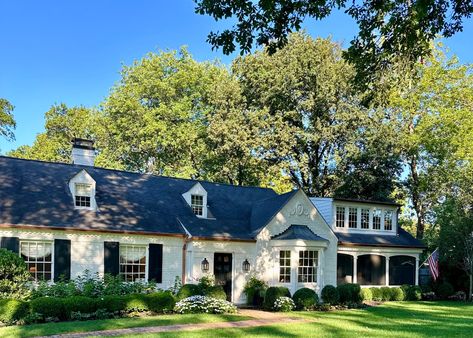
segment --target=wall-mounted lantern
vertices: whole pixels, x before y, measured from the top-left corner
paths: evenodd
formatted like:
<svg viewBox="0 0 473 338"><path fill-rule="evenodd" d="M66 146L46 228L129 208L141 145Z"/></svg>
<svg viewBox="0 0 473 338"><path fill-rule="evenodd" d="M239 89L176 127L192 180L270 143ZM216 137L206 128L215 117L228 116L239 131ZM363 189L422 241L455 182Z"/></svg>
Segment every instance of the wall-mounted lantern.
<svg viewBox="0 0 473 338"><path fill-rule="evenodd" d="M207 259L205 257L201 263L201 266L202 272L207 273L209 270L209 263Z"/></svg>
<svg viewBox="0 0 473 338"><path fill-rule="evenodd" d="M250 270L250 264L248 260L246 258L242 265L242 268L244 272L249 272Z"/></svg>

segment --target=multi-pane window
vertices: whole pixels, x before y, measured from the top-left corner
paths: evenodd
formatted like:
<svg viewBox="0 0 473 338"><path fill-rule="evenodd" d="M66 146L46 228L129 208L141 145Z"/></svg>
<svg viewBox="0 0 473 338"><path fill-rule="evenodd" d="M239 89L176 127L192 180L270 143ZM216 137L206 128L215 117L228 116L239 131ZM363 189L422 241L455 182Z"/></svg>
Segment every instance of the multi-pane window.
<svg viewBox="0 0 473 338"><path fill-rule="evenodd" d="M144 281L146 277L146 246L132 245L124 245L120 244L120 274L123 278L123 280L129 282L140 281Z"/></svg>
<svg viewBox="0 0 473 338"><path fill-rule="evenodd" d="M280 265L279 282L282 283L290 283L291 281L291 252L288 250L282 250L281 252L280 250L280 255L279 259Z"/></svg>
<svg viewBox="0 0 473 338"><path fill-rule="evenodd" d="M349 228L357 228L358 217L357 208L350 207L348 217L349 215L348 222Z"/></svg>
<svg viewBox="0 0 473 338"><path fill-rule="evenodd" d="M203 196L201 195L191 195L191 206L192 210L195 215L202 216L203 214Z"/></svg>
<svg viewBox="0 0 473 338"><path fill-rule="evenodd" d="M24 260L31 275L33 281L50 281L52 278L52 242L38 241L20 241L20 255Z"/></svg>
<svg viewBox="0 0 473 338"><path fill-rule="evenodd" d="M345 219L345 207L337 206L336 209L336 227L344 227Z"/></svg>
<svg viewBox="0 0 473 338"><path fill-rule="evenodd" d="M390 210L385 210L384 213L384 230L392 230L392 224L393 212Z"/></svg>
<svg viewBox="0 0 473 338"><path fill-rule="evenodd" d="M381 209L374 209L373 212L373 229L376 230L380 230L381 228L381 216L382 212Z"/></svg>
<svg viewBox="0 0 473 338"><path fill-rule="evenodd" d="M91 184L81 183L76 183L75 186L75 206L78 207L91 207L91 202L92 188Z"/></svg>
<svg viewBox="0 0 473 338"><path fill-rule="evenodd" d="M319 251L305 250L299 252L298 278L298 283L316 283L317 281L318 252Z"/></svg>
<svg viewBox="0 0 473 338"><path fill-rule="evenodd" d="M362 208L361 211L361 229L369 229L369 216L370 212L369 209L366 209Z"/></svg>

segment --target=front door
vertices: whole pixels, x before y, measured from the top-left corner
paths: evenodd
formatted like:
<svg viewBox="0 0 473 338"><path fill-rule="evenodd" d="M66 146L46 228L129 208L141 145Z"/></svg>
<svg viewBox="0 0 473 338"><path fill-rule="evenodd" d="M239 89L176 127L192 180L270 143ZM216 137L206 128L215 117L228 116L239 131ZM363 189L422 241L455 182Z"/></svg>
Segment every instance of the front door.
<svg viewBox="0 0 473 338"><path fill-rule="evenodd" d="M227 300L231 302L232 290L232 253L214 253L214 268L215 284L222 286L227 296Z"/></svg>

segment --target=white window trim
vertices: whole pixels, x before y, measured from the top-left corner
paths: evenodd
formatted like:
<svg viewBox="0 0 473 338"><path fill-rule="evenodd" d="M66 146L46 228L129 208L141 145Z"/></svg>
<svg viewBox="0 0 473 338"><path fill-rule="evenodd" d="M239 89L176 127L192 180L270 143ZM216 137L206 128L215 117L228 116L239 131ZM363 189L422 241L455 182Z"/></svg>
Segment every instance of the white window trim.
<svg viewBox="0 0 473 338"><path fill-rule="evenodd" d="M293 268L295 272L296 278L294 281L297 285L309 286L318 285L321 276L320 275L320 265L321 267L320 260L321 255L320 252L322 250L315 248L308 247L306 248L301 248L297 250L296 251L296 264ZM305 251L313 251L317 252L317 256L316 277L316 282L299 282L299 275L298 271L299 265L299 253Z"/></svg>
<svg viewBox="0 0 473 338"><path fill-rule="evenodd" d="M293 278L293 251L289 249L280 249L278 252L278 265L279 269L277 274L278 276L278 278L277 279L279 284L291 285L294 279ZM288 251L290 256L289 259L289 272L290 270L289 277L289 282L281 282L280 278L281 276L280 271L281 267L280 262L281 257L280 256L281 251Z"/></svg>
<svg viewBox="0 0 473 338"><path fill-rule="evenodd" d="M72 200L74 209L81 210L93 210L93 211L97 210L97 205L95 197L96 195L96 183L95 181L86 170L82 170L76 174L69 182L69 188L72 196ZM91 202L90 207L76 206L76 200L75 202L76 192L76 184L91 184Z"/></svg>
<svg viewBox="0 0 473 338"><path fill-rule="evenodd" d="M119 246L119 276L123 274L120 272L121 266L120 257L121 259L121 251L123 247L127 246L144 247L145 249L145 257L146 261L145 266L145 277L143 281L141 282L147 283L149 278L149 250L149 245L147 244L143 244L125 243L121 243L120 241ZM128 283L134 283L131 281L124 281Z"/></svg>
<svg viewBox="0 0 473 338"><path fill-rule="evenodd" d="M367 233L373 234L377 233L385 235L394 235L397 233L398 223L397 215L398 209L397 207L386 206L382 205L369 205L358 203L333 203L332 226L332 230L342 232ZM357 226L352 228L349 227L349 212L350 208L357 208ZM369 217L368 228L361 228L361 210L363 209L369 210ZM337 208L344 208L344 227L337 227ZM392 225L391 230L385 229L385 214L388 210L392 213ZM374 214L375 210L380 210L380 229L373 229L374 221Z"/></svg>
<svg viewBox="0 0 473 338"><path fill-rule="evenodd" d="M192 212L192 205L191 196L194 195L199 195L203 196L203 214L201 215L197 215L193 213L196 217L208 219L208 205L207 192L199 182L197 182L193 187L183 194L182 195L182 196L187 203L191 210Z"/></svg>
<svg viewBox="0 0 473 338"><path fill-rule="evenodd" d="M21 253L21 247L22 243L46 243L51 244L51 279L46 281L45 279L45 282L49 283L53 283L54 281L55 262L54 261L55 249L54 242L53 240L31 239L26 239L24 240L20 239L19 244L19 251L18 255L23 259ZM33 283L36 284L40 282L41 281L33 280ZM26 265L26 260L25 263Z"/></svg>

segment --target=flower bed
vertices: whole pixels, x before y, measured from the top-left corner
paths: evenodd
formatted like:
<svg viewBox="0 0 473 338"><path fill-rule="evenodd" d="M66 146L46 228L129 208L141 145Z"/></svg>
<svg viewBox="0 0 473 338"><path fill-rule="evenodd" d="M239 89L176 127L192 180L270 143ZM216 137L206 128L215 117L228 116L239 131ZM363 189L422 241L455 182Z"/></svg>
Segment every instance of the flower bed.
<svg viewBox="0 0 473 338"><path fill-rule="evenodd" d="M235 305L225 300L219 299L198 295L195 295L184 299L176 303L174 310L175 312L183 314L194 313L212 313L216 314L229 313L236 313L237 309Z"/></svg>

